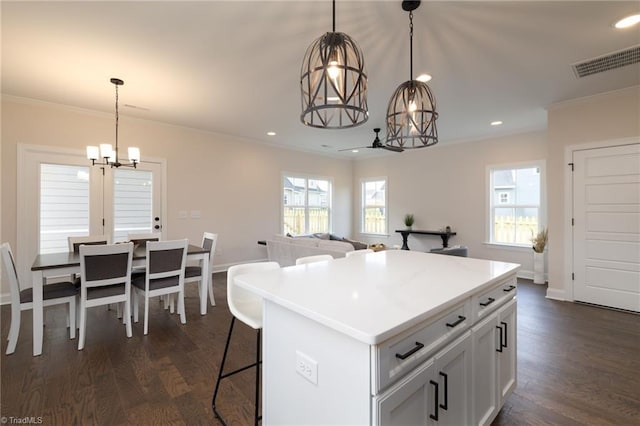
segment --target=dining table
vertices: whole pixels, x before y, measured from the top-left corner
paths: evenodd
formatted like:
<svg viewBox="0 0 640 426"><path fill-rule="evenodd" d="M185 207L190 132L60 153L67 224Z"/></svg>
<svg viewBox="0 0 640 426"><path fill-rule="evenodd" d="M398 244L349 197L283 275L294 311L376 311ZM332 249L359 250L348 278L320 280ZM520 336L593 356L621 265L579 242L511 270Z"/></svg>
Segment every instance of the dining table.
<svg viewBox="0 0 640 426"><path fill-rule="evenodd" d="M78 274L80 273L80 253L68 252L37 254L31 268L33 295L33 356L41 355L42 351L43 337L43 288L48 277ZM188 245L187 260L199 261L202 272L203 281L200 286L200 315L205 315L207 311L208 280L212 278L209 269L209 250L195 245ZM141 245L134 249L132 267L146 267L146 247Z"/></svg>

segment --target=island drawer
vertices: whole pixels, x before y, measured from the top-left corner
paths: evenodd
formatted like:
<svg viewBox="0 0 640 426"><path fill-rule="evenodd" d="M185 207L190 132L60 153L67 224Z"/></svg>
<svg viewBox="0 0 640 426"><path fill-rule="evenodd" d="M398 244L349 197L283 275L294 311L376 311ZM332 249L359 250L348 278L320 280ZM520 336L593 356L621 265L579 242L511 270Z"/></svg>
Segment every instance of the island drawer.
<svg viewBox="0 0 640 426"><path fill-rule="evenodd" d="M472 306L474 314L474 323L486 317L486 315L494 310L515 296L517 292L517 285L516 278L515 276L502 281L476 296L472 296Z"/></svg>
<svg viewBox="0 0 640 426"><path fill-rule="evenodd" d="M376 394L411 371L420 363L428 359L439 349L469 328L472 324L471 317L472 312L469 298L461 303L434 318L384 342L372 348L373 368L372 394Z"/></svg>

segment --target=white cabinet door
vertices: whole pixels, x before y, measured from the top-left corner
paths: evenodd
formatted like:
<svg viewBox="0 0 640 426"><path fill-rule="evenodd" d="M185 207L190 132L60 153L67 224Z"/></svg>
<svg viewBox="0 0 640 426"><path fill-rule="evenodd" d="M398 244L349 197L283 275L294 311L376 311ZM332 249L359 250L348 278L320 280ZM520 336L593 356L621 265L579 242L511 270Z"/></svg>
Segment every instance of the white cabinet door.
<svg viewBox="0 0 640 426"><path fill-rule="evenodd" d="M473 425L483 425L490 424L496 414L499 405L499 396L497 388L497 360L498 350L503 350L498 340L498 321L497 314L494 314L481 323L472 328L473 371L472 414Z"/></svg>
<svg viewBox="0 0 640 426"><path fill-rule="evenodd" d="M432 379L434 367L433 358L423 364L407 377L379 396L374 398L374 422L378 425L405 425L409 426L429 424L430 417L436 417L435 398L435 390L439 384Z"/></svg>
<svg viewBox="0 0 640 426"><path fill-rule="evenodd" d="M497 331L499 335L498 342L498 372L499 395L501 405L516 386L517 379L516 374L517 337L516 330L516 300L514 299L498 310L498 327Z"/></svg>
<svg viewBox="0 0 640 426"><path fill-rule="evenodd" d="M438 383L438 402L437 425L465 425L470 423L471 408L472 356L471 333L467 332L436 355L434 376L433 380Z"/></svg>

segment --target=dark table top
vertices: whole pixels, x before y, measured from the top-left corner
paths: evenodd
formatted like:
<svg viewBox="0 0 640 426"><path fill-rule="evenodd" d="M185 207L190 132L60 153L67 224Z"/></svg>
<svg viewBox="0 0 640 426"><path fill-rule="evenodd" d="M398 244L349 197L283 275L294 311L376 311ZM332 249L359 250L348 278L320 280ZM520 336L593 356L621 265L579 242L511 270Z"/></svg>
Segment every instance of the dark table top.
<svg viewBox="0 0 640 426"><path fill-rule="evenodd" d="M80 257L78 253L68 252L60 252L58 253L50 253L37 255L31 267L31 271L60 268L65 267L80 266ZM146 259L146 247L138 247L134 250L133 257L134 260ZM189 245L188 248L187 255L192 254L198 254L207 253L210 251L195 245Z"/></svg>

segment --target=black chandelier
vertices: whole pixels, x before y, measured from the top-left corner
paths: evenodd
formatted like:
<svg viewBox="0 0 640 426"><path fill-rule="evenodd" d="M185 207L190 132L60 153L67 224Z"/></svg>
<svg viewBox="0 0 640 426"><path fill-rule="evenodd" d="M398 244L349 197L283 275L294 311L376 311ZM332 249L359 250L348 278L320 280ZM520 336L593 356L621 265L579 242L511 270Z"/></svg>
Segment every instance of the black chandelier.
<svg viewBox="0 0 640 426"><path fill-rule="evenodd" d="M424 82L413 79L413 11L419 7L421 1L402 1L402 9L409 12L410 26L410 80L403 83L396 89L388 105L387 112L387 135L386 146L407 149L427 147L436 144L438 140L436 121L439 115L436 111L435 98L427 84Z"/></svg>
<svg viewBox="0 0 640 426"><path fill-rule="evenodd" d="M124 164L120 162L118 152L118 127L119 123L118 102L118 87L124 84L123 80L116 78L111 78L110 82L114 84L115 88L115 148L114 150L111 144L100 144L100 146L87 146L87 158L92 161L92 165L107 166L118 168L122 166L135 168L140 161L140 150L136 147L129 147L128 150L129 163ZM99 158L102 161L98 162Z"/></svg>
<svg viewBox="0 0 640 426"><path fill-rule="evenodd" d="M368 118L367 95L367 77L362 53L356 42L347 34L335 31L335 0L333 0L333 29L318 38L310 45L305 54L302 65L300 82L302 102L302 112L300 117L303 124L313 127L336 129L354 127L366 122Z"/></svg>

